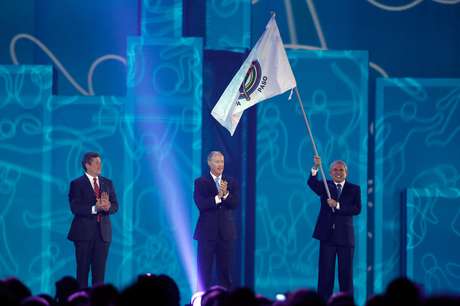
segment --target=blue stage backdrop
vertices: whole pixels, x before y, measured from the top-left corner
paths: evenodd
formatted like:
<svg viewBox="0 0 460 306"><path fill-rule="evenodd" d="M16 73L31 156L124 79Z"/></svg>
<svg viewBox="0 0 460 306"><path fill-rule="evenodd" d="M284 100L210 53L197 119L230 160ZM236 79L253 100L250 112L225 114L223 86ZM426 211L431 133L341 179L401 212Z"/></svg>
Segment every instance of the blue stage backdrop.
<svg viewBox="0 0 460 306"><path fill-rule="evenodd" d="M407 276L419 283L428 294L440 294L444 293L457 294L460 286L460 264L457 251L452 252L452 246L460 244L460 210L459 206L460 188L410 188L406 190L402 209L406 211L403 215L405 237L400 237L404 240L403 250L406 259L405 270Z"/></svg>
<svg viewBox="0 0 460 306"><path fill-rule="evenodd" d="M460 79L406 79L379 79L377 83L377 108L375 130L376 136L375 147L376 157L375 244L376 274L375 285L378 290L382 290L386 283L395 276L395 271L406 275L408 266L405 256L406 249L418 257L412 257L411 266L421 268L420 262L415 262L426 254L427 245L431 245L434 259L440 256L443 261L443 254L449 253L448 248L455 244L446 243L441 249L432 235L425 235L426 230L438 231L429 224L435 222L446 222L451 224L450 234L455 236L456 230L455 219L458 209L450 204L443 205L447 200L440 194L428 192L432 189L458 188L460 165L458 158L460 151L458 144L460 138L459 127ZM458 279L458 271L445 265L438 270L446 276L437 280L439 284L432 284L432 279L428 279L427 289L452 288L452 280ZM424 284L426 279L420 276L425 272L412 270L411 274ZM449 263L455 266L460 265L457 258ZM412 189L427 190L422 193L414 193ZM439 239L451 239L443 234ZM408 188L407 195L402 194ZM450 215L454 219L446 219ZM450 201L456 201L454 196ZM423 247L426 251L419 251Z"/></svg>
<svg viewBox="0 0 460 306"><path fill-rule="evenodd" d="M458 151L460 52L460 3L455 0L343 1L217 0L126 0L36 1L0 1L0 278L16 274L34 290L52 293L54 280L75 270L72 244L65 239L71 218L67 200L68 181L81 174L79 162L84 151L97 150L104 156L104 173L113 179L122 206L114 219L115 237L108 262L107 280L122 287L143 272L171 274L179 284L185 303L194 287L195 246L191 236L197 213L192 198L193 178L208 170L203 159L209 149L222 149L228 156L229 170L239 178L244 195L238 217L241 222L235 275L237 284L246 284L269 296L278 291L316 285L317 242L310 238L319 200L305 187L312 153L295 97L287 103L287 94L265 102L245 113L233 139L208 114L245 56L262 33L272 11L276 12L281 35L289 54L324 162L341 157L349 162L351 180L361 185L364 202L362 214L356 219L358 244L355 253L355 281L359 302L368 294L384 290L390 280L399 275L411 275L432 293L441 288L458 288L458 263L435 243L433 233L444 233L451 242L457 238L456 195L445 190L460 189ZM450 228L441 227L437 220L453 223ZM431 248L442 253L429 254Z"/></svg>
<svg viewBox="0 0 460 306"><path fill-rule="evenodd" d="M135 275L148 272L169 274L176 280L185 299L189 297L195 281L194 248L191 238L196 210L192 204L192 180L200 173L201 155L201 40L187 39L178 44L163 42L140 42L133 40L130 44L133 54L130 65L132 73L129 84L130 93L127 98L107 97L63 97L51 96L51 68L40 66L2 67L2 114L0 118L2 158L1 162L3 206L0 220L2 224L2 275L15 275L25 280L34 291L52 292L52 283L64 275L74 275L73 246L66 238L71 218L67 197L68 182L82 173L80 163L83 152L100 151L104 162L103 174L114 181L120 204L120 212L114 216L114 235L107 270L107 281L120 285L127 285ZM169 78L155 79L155 72L164 65L172 70ZM137 62L142 62L143 71L134 70ZM187 66L178 66L171 63L188 62Z"/></svg>

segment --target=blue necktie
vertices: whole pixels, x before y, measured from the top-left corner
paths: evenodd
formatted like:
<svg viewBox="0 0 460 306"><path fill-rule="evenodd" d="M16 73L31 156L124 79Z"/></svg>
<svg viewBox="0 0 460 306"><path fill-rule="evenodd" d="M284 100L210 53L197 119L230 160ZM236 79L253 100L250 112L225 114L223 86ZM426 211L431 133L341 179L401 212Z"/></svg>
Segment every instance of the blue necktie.
<svg viewBox="0 0 460 306"><path fill-rule="evenodd" d="M336 185L338 193L338 197L340 197L342 190L342 185L340 184L338 184Z"/></svg>
<svg viewBox="0 0 460 306"><path fill-rule="evenodd" d="M219 177L216 177L215 179L215 183L218 190L220 189Z"/></svg>

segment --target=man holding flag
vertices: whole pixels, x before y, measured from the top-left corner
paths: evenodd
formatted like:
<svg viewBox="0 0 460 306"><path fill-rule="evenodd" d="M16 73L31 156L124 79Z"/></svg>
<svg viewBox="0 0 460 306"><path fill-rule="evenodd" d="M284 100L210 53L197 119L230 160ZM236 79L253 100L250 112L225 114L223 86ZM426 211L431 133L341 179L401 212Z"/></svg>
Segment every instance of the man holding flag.
<svg viewBox="0 0 460 306"><path fill-rule="evenodd" d="M308 182L308 186L319 196L321 201L320 210L314 230L313 237L320 241L319 252L318 279L318 293L327 301L332 294L334 285L336 260L337 261L339 285L340 291L353 295L353 258L355 238L354 233L353 217L357 215L361 212L361 190L359 186L351 183L347 180L348 168L345 162L341 160L337 160L332 163L330 167L330 173L332 180L328 182L329 189L332 189L332 196L326 192L325 186L317 179L317 173L321 164L321 159L317 154L314 158L314 162Z"/></svg>

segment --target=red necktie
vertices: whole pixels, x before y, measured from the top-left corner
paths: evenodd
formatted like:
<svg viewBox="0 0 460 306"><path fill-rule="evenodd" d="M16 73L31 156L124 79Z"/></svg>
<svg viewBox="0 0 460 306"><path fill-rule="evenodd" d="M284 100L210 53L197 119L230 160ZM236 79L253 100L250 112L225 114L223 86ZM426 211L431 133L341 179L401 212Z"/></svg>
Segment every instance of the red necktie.
<svg viewBox="0 0 460 306"><path fill-rule="evenodd" d="M99 186L97 182L97 178L95 177L93 177L94 188L94 192L97 200L98 199L100 198L100 190ZM101 222L101 214L99 213L97 213L97 222Z"/></svg>
<svg viewBox="0 0 460 306"><path fill-rule="evenodd" d="M97 182L97 178L95 177L93 177L94 188L94 192L97 199L100 197L100 190L99 186Z"/></svg>

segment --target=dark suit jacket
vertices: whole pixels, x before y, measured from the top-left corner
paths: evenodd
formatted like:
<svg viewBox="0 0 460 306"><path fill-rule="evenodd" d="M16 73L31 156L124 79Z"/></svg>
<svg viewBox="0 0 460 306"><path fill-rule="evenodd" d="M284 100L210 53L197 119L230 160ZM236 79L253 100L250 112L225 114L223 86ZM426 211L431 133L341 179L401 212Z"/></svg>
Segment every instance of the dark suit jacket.
<svg viewBox="0 0 460 306"><path fill-rule="evenodd" d="M114 214L118 209L118 203L114 188L111 180L101 176L99 176L100 192L108 192L111 205L109 212L102 212L102 218L100 223L97 222L96 214L92 214L92 206L96 204L96 198L91 184L87 176L84 173L82 176L72 181L70 185L69 195L69 201L71 210L74 216L68 235L68 239L72 241L88 241L96 238L100 230L103 241L111 241L112 237L112 228L109 216L110 214Z"/></svg>
<svg viewBox="0 0 460 306"><path fill-rule="evenodd" d="M361 210L361 192L359 186L346 181L343 187L339 199L337 196L337 189L333 181L327 181L332 198L340 203L340 209L332 211L327 202L327 194L323 182L317 178L319 175L314 176L310 175L308 182L309 187L321 198L321 206L314 232L313 237L322 241L328 241L340 245L354 247L354 235L353 216L359 214ZM332 228L334 223L335 229Z"/></svg>
<svg viewBox="0 0 460 306"><path fill-rule="evenodd" d="M197 178L194 184L194 201L200 212L194 235L194 239L199 240L216 240L220 238L224 240L232 240L236 239L236 226L234 221L233 210L238 206L239 198L239 189L236 180L222 176L222 178L228 182L228 186L229 196L218 205L215 204L215 196L219 193L212 177L209 173L208 175Z"/></svg>

